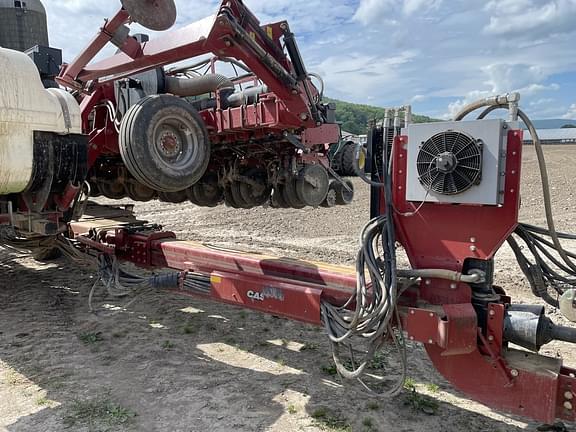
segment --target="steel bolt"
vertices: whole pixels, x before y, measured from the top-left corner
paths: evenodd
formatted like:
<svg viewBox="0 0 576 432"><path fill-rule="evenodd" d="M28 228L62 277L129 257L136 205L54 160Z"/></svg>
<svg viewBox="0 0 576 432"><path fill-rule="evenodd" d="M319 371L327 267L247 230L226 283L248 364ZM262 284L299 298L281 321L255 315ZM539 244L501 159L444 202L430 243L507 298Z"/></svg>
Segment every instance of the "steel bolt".
<svg viewBox="0 0 576 432"><path fill-rule="evenodd" d="M509 371L511 372L510 373L512 377L518 377L519 375L519 374L518 370L514 369L513 369Z"/></svg>
<svg viewBox="0 0 576 432"><path fill-rule="evenodd" d="M471 237L470 240L471 243L476 243L476 238L475 237Z"/></svg>
<svg viewBox="0 0 576 432"><path fill-rule="evenodd" d="M414 315L415 313L415 311L414 310L410 310L410 314Z"/></svg>
<svg viewBox="0 0 576 432"><path fill-rule="evenodd" d="M450 289L455 289L457 288L457 284L455 283L451 283L450 285Z"/></svg>
<svg viewBox="0 0 576 432"><path fill-rule="evenodd" d="M489 335L488 338L489 341L494 341L494 336L493 335Z"/></svg>
<svg viewBox="0 0 576 432"><path fill-rule="evenodd" d="M564 404L564 408L567 410L572 410L573 408L573 406L571 402L567 401Z"/></svg>
<svg viewBox="0 0 576 432"><path fill-rule="evenodd" d="M470 251L475 252L477 249L478 248L474 245L472 245L469 247Z"/></svg>
<svg viewBox="0 0 576 432"><path fill-rule="evenodd" d="M433 344L433 340L431 339L429 339L428 342L429 344Z"/></svg>
<svg viewBox="0 0 576 432"><path fill-rule="evenodd" d="M490 316L494 316L495 315L495 311L494 310L490 310L489 313Z"/></svg>
<svg viewBox="0 0 576 432"><path fill-rule="evenodd" d="M434 317L434 313L430 313L429 315L430 317Z"/></svg>
<svg viewBox="0 0 576 432"><path fill-rule="evenodd" d="M414 336L410 336L409 338L410 340L414 340Z"/></svg>
<svg viewBox="0 0 576 432"><path fill-rule="evenodd" d="M428 278L426 281L425 279L425 284L428 285L432 284L431 283L431 282Z"/></svg>
<svg viewBox="0 0 576 432"><path fill-rule="evenodd" d="M570 391L566 391L564 395L565 399L570 400L572 400L574 396L572 392Z"/></svg>

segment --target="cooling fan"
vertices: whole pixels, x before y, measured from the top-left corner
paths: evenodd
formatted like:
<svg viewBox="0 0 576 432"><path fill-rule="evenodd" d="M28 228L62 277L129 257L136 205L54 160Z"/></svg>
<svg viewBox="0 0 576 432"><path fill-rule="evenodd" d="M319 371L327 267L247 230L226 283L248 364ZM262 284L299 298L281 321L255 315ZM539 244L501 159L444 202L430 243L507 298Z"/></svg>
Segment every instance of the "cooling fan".
<svg viewBox="0 0 576 432"><path fill-rule="evenodd" d="M418 179L427 192L433 192L444 195L455 195L463 193L475 185L480 183L482 171L482 142L463 132L449 130L435 134L421 145L416 161L417 165Z"/></svg>

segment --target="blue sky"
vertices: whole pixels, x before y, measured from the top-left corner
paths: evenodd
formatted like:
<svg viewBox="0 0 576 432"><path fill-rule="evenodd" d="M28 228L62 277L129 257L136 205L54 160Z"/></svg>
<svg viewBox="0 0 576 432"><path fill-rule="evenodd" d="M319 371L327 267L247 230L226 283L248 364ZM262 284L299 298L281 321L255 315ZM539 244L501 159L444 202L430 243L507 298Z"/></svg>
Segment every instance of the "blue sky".
<svg viewBox="0 0 576 432"><path fill-rule="evenodd" d="M576 0L244 0L263 23L287 19L296 35L309 70L321 74L325 79L329 96L353 102L390 107L412 102L415 112L441 118L448 118L468 101L493 94L516 90L522 92L522 106L534 118L576 118ZM106 16L112 15L120 4L119 0L43 0L48 12L51 44L64 49L64 56L68 61L87 43ZM211 0L176 0L179 14L177 27L212 14L217 10L218 2Z"/></svg>

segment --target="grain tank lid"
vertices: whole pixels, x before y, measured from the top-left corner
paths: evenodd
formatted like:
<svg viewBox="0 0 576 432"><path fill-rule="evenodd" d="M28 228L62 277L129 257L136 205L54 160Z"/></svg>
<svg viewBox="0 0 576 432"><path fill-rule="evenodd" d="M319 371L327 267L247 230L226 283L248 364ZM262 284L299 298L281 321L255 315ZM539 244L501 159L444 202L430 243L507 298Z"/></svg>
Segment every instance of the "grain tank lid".
<svg viewBox="0 0 576 432"><path fill-rule="evenodd" d="M0 9L21 9L25 10L38 12L42 14L46 15L46 11L41 1L39 0L0 0Z"/></svg>

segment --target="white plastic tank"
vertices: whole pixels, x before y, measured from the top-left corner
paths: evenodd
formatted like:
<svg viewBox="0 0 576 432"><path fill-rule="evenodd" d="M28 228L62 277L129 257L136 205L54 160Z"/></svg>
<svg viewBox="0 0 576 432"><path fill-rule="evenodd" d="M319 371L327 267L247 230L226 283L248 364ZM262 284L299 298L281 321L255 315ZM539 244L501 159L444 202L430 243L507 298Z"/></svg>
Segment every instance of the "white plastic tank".
<svg viewBox="0 0 576 432"><path fill-rule="evenodd" d="M33 62L27 55L17 51L0 48L0 109L0 195L23 192L27 187L32 178L34 162L33 157L34 139L33 135L34 131L54 132L63 134L74 133L81 133L81 118L79 106L73 96L61 89L44 89L39 74Z"/></svg>

